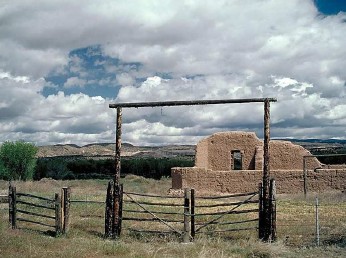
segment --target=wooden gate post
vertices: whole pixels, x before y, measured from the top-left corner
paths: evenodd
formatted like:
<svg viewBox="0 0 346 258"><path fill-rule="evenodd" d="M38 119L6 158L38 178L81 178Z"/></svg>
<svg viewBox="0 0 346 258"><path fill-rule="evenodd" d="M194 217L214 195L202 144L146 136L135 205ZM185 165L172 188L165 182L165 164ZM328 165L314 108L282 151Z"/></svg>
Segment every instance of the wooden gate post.
<svg viewBox="0 0 346 258"><path fill-rule="evenodd" d="M12 228L12 229L16 229L16 209L16 187L11 184L9 186L8 200L9 202L9 223Z"/></svg>
<svg viewBox="0 0 346 258"><path fill-rule="evenodd" d="M123 194L123 186L122 184L118 184L113 188L115 189L114 194L114 228L113 226L114 233L114 237L116 238L120 237L122 222L122 214Z"/></svg>
<svg viewBox="0 0 346 258"><path fill-rule="evenodd" d="M189 189L185 188L184 191L184 229L183 238L183 242L186 243L190 242L190 225L189 221L190 213L190 202Z"/></svg>
<svg viewBox="0 0 346 258"><path fill-rule="evenodd" d="M269 145L270 139L270 102L267 98L264 103L264 141L263 150L264 154L263 161L263 177L262 181L263 191L263 212L262 210L263 218L263 234L262 241L268 241L270 237L270 228L271 220L270 222L271 217L270 212L269 195L270 161Z"/></svg>
<svg viewBox="0 0 346 258"><path fill-rule="evenodd" d="M276 180L272 179L270 181L270 213L271 217L270 232L270 240L272 241L276 241L277 236L276 225L276 186L275 181Z"/></svg>
<svg viewBox="0 0 346 258"><path fill-rule="evenodd" d="M55 196L55 224L56 236L59 236L61 233L62 218L61 215L61 199L58 193L56 193Z"/></svg>
<svg viewBox="0 0 346 258"><path fill-rule="evenodd" d="M61 200L62 200L61 208L63 212L62 213L62 233L65 234L68 232L69 228L69 219L70 207L71 193L71 189L68 187L63 187L61 191L61 196L62 196Z"/></svg>
<svg viewBox="0 0 346 258"><path fill-rule="evenodd" d="M191 192L191 201L190 199L191 207L190 213L191 215L191 222L190 220L191 226L191 239L193 240L195 236L195 191L192 187Z"/></svg>
<svg viewBox="0 0 346 258"><path fill-rule="evenodd" d="M263 218L263 188L262 183L259 183L259 216L258 227L259 239L263 239L264 235Z"/></svg>
<svg viewBox="0 0 346 258"><path fill-rule="evenodd" d="M113 185L113 197L111 198L113 202L111 206L110 205L112 214L110 224L111 233L111 237L115 238L120 236L121 228L121 222L119 216L122 212L120 209L121 204L120 201L120 188L120 184L121 162L121 150L122 142L121 144L122 124L122 108L118 106L117 111L116 133L115 166L115 175Z"/></svg>
<svg viewBox="0 0 346 258"><path fill-rule="evenodd" d="M106 199L105 218L105 237L108 238L113 237L113 227L114 221L113 223L114 217L114 184L113 180L110 180L108 184Z"/></svg>

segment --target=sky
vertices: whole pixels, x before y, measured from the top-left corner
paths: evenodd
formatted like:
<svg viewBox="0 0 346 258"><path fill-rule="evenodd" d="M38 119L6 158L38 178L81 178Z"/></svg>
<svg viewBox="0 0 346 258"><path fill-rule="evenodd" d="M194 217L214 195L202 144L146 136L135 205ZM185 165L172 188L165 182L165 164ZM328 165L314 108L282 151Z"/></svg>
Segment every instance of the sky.
<svg viewBox="0 0 346 258"><path fill-rule="evenodd" d="M295 138L346 139L346 0L211 0L199 1L149 0L117 1L65 0L0 0L0 142L22 140L41 145L74 143L81 146L90 143L115 142L115 110L107 108L110 103L180 100L257 98L273 97L279 101L271 104L271 138ZM233 104L205 106L123 109L122 141L138 145L195 144L201 139L216 132L236 130L256 132L259 137L263 138L263 104Z"/></svg>

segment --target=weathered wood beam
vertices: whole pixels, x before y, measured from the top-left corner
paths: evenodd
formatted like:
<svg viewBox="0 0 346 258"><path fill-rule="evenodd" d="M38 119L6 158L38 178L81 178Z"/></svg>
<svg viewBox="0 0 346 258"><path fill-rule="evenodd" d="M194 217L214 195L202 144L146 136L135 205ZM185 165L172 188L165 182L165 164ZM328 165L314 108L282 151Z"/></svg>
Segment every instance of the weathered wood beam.
<svg viewBox="0 0 346 258"><path fill-rule="evenodd" d="M262 103L266 101L269 102L274 102L278 101L274 98L252 98L250 99L234 99L212 100L204 100L182 101L173 101L153 102L149 102L127 103L119 103L109 104L109 108L130 108L151 107L175 106L185 106L200 105L221 104L242 103Z"/></svg>

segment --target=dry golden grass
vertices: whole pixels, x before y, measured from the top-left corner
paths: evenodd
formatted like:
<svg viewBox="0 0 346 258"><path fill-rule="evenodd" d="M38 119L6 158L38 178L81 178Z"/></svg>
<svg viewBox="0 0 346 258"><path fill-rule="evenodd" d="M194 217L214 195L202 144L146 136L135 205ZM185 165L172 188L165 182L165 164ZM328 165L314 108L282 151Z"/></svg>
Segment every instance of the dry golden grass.
<svg viewBox="0 0 346 258"><path fill-rule="evenodd" d="M120 239L115 241L103 238L104 226L104 205L71 203L71 222L69 234L57 238L36 231L20 230L11 230L8 226L8 212L6 204L0 204L0 251L1 257L127 257L287 257L346 257L346 216L345 195L340 193L328 193L323 195L319 195L320 203L321 239L323 246L315 248L314 239L314 195L305 200L302 195L279 195L277 204L278 208L278 242L269 244L257 240L257 234L255 230L236 233L207 235L200 233L192 244L183 244L178 237L170 235L160 235L134 234L125 229ZM50 198L64 186L70 186L72 190L72 199L104 201L107 184L107 180L92 180L58 181L45 179L38 182L15 182L18 191L27 192ZM170 179L154 180L133 176L129 176L123 179L125 191L158 194L167 194L171 183ZM130 222L124 222L124 226L139 227L157 227L158 224L144 222L140 223ZM0 191L7 192L8 183L0 180ZM249 204L251 208L256 208L256 204ZM160 208L169 212L169 208ZM163 201L158 199L154 201ZM203 218L207 220L211 218Z"/></svg>

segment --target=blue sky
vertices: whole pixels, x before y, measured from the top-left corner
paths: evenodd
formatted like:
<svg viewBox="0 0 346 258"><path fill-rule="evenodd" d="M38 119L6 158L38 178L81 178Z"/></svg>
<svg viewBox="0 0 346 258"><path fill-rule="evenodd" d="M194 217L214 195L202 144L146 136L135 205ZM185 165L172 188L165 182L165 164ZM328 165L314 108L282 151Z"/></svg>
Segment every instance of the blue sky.
<svg viewBox="0 0 346 258"><path fill-rule="evenodd" d="M346 1L344 0L316 0L314 1L316 6L320 12L326 15L334 15L339 13L340 12L346 12Z"/></svg>
<svg viewBox="0 0 346 258"><path fill-rule="evenodd" d="M39 0L22 2L5 1L0 4L0 19L3 25L0 29L0 141L23 139L40 145L62 143L88 144L94 142L114 142L115 113L107 107L109 103L122 102L236 98L276 97L279 101L272 105L272 137L317 138L346 138L346 76L344 70L346 66L346 0L266 0L262 1L240 0L197 1L110 1L104 0L97 2L91 1ZM138 145L197 143L201 138L218 131L237 130L254 131L262 138L263 110L261 105L213 106L124 110L123 140Z"/></svg>

